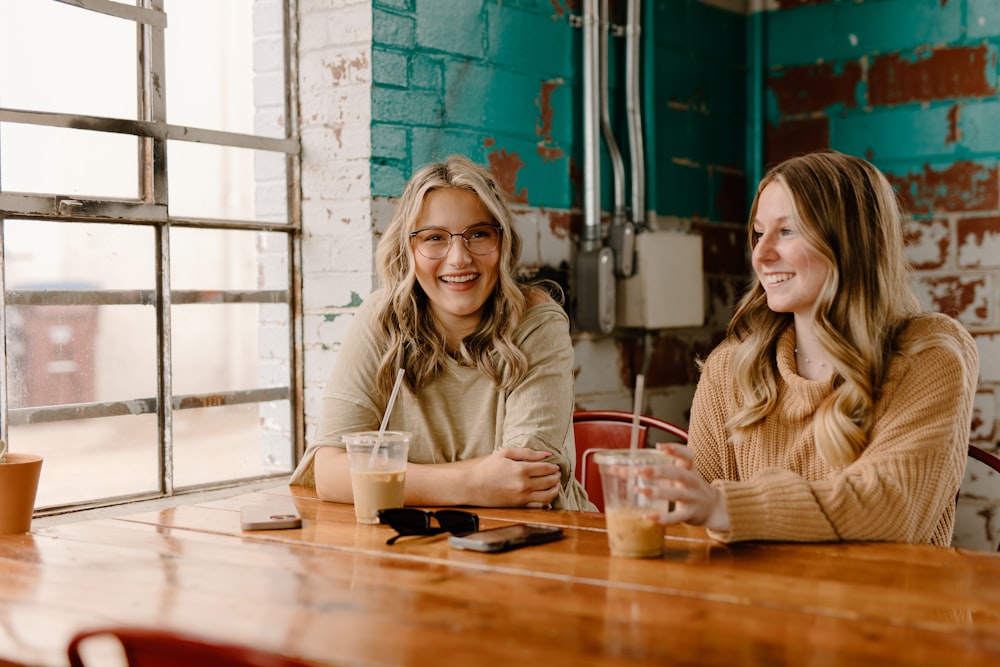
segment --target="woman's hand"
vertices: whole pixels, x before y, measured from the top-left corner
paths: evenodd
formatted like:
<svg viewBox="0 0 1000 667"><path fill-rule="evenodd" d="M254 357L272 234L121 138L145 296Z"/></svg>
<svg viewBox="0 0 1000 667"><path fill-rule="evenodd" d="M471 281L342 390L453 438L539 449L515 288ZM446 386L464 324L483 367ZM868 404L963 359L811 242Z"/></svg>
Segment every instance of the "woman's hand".
<svg viewBox="0 0 1000 667"><path fill-rule="evenodd" d="M672 501L674 505L670 512L657 516L657 522L664 524L687 523L722 532L728 531L730 527L729 517L724 494L722 490L707 483L693 467L693 453L686 445L675 443L657 443L656 449L667 452L672 456L674 465L666 468L660 481L653 491L655 497Z"/></svg>
<svg viewBox="0 0 1000 667"><path fill-rule="evenodd" d="M520 447L505 447L494 451L491 455L469 461L473 464L469 472L469 489L475 505L487 507L526 507L539 508L548 506L557 498L560 489L561 473L558 465L545 461L553 455L549 452Z"/></svg>

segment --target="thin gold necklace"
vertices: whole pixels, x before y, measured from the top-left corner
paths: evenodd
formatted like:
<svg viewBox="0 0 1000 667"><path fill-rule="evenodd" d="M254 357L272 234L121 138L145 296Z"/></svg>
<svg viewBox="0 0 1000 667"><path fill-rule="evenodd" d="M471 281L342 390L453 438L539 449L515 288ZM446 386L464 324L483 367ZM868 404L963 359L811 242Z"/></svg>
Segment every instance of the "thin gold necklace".
<svg viewBox="0 0 1000 667"><path fill-rule="evenodd" d="M809 358L803 354L800 353L797 347L793 350L797 356L801 356L802 360L808 365L812 365L814 364L822 368L826 368L828 366L828 362L815 360Z"/></svg>

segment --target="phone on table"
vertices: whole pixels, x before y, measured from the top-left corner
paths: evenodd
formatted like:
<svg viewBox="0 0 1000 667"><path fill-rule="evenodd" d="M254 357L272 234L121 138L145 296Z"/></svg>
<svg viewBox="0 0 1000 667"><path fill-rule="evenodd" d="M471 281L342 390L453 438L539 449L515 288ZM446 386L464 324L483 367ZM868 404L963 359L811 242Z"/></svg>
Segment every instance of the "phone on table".
<svg viewBox="0 0 1000 667"><path fill-rule="evenodd" d="M516 524L476 532L463 535L453 535L448 538L449 543L453 548L493 553L507 551L525 546L550 542L561 539L564 535L562 529L558 527L530 524Z"/></svg>
<svg viewBox="0 0 1000 667"><path fill-rule="evenodd" d="M301 516L293 505L273 505L261 504L259 505L249 505L241 507L241 526L243 530L266 530L300 528L302 524Z"/></svg>

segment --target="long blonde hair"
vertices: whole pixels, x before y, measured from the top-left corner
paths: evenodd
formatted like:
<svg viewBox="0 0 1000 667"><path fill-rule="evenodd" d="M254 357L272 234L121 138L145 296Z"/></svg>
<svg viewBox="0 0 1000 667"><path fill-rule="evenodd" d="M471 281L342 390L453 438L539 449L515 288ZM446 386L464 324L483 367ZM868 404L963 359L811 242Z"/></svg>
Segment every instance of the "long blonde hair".
<svg viewBox="0 0 1000 667"><path fill-rule="evenodd" d="M505 390L516 386L527 372L527 359L512 339L528 306L528 296L539 288L519 284L515 278L523 241L514 227L507 196L489 171L462 156L454 155L441 162L425 165L413 175L400 198L391 222L376 249L376 264L383 292L377 310L379 346L384 351L375 379L382 395L389 395L398 368L406 368L406 381L414 392L441 374L448 354L444 337L436 325L426 295L415 277L412 246L409 235L420 215L425 198L432 191L449 188L465 190L476 194L493 221L502 227L497 285L484 306L482 318L476 330L462 341L459 357L462 363L476 367Z"/></svg>
<svg viewBox="0 0 1000 667"><path fill-rule="evenodd" d="M787 160L770 170L760 182L751 210L748 228L748 243L753 249L753 225L761 191L772 182L783 186L793 202L800 234L828 265L828 274L818 296L813 322L819 343L832 360L835 390L819 405L814 417L815 439L818 452L829 465L844 466L855 460L867 445L874 418L874 406L893 354L899 353L897 335L921 308L911 286L904 251L902 214L895 194L885 176L867 161L832 151L821 151ZM792 323L792 314L770 311L763 287L755 276L736 309L727 333L741 342L734 348L732 383L740 406L727 423L736 442L743 441L753 427L765 418L777 401L777 372L774 359L777 339Z"/></svg>

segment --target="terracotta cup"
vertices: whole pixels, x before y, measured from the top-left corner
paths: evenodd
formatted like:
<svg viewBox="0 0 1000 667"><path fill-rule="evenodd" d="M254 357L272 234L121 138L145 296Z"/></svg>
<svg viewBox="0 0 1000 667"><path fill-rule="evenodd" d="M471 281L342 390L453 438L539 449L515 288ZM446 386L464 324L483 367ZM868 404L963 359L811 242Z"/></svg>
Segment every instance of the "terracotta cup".
<svg viewBox="0 0 1000 667"><path fill-rule="evenodd" d="M30 529L42 463L42 457L29 454L6 453L4 464L0 462L0 535L27 533Z"/></svg>

